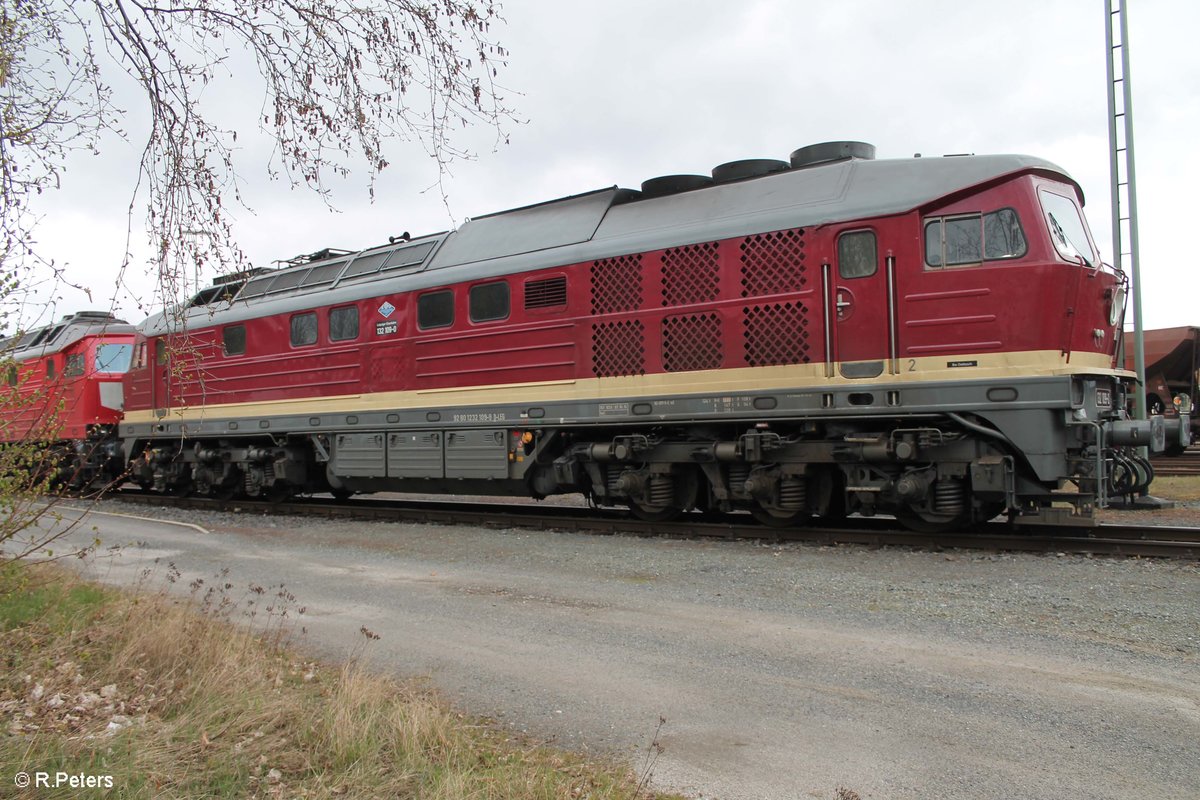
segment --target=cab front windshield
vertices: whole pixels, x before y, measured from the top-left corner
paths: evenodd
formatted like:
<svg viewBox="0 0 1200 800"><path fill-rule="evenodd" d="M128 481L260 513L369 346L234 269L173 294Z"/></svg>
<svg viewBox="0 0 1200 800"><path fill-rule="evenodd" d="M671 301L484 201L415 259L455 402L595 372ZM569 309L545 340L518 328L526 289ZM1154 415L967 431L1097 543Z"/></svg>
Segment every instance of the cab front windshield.
<svg viewBox="0 0 1200 800"><path fill-rule="evenodd" d="M100 344L96 347L95 360L95 371L107 373L124 373L128 371L131 365L133 350L132 344L113 344Z"/></svg>
<svg viewBox="0 0 1200 800"><path fill-rule="evenodd" d="M1063 259L1076 263L1082 262L1090 267L1094 267L1100 260L1093 249L1088 235L1086 223L1074 201L1068 197L1043 189L1039 193L1044 214L1056 250Z"/></svg>

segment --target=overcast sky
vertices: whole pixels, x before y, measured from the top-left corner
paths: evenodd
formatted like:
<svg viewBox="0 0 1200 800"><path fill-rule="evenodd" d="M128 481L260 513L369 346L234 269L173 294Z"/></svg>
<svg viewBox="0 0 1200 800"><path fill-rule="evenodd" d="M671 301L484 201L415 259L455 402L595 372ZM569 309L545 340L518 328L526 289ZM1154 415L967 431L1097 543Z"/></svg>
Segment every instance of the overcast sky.
<svg viewBox="0 0 1200 800"><path fill-rule="evenodd" d="M508 102L526 123L510 127L510 144L494 149L494 131L475 132L476 161L456 163L446 184L449 212L435 188L436 168L418 146L396 145L371 204L364 171L334 186L335 213L309 191L266 179L265 148L254 145L254 117L239 121L240 170L252 212L238 212L238 232L255 266L325 247L364 248L406 230L415 235L449 229L465 218L616 184L636 188L645 178L672 173L706 173L719 163L746 158L786 158L798 146L830 140L861 140L876 144L879 158L956 153L1027 153L1057 162L1078 180L1085 192L1087 217L1106 260L1111 262L1104 17L1103 0L1009 0L1003 4L946 0L852 0L826 1L630 0L578 3L567 0L509 0L496 38L510 50L509 67L501 75ZM1184 233L1196 226L1194 192L1200 181L1196 131L1200 131L1200 49L1193 38L1200 27L1200 3L1165 0L1129 0L1129 14L1145 326L1200 325L1194 268ZM54 314L109 305L122 252L133 167L140 144L133 129L130 142L107 141L100 156L73 158L61 191L45 201L40 248L92 289L93 301L66 287L59 290ZM138 271L115 294L116 309L132 322L141 321L137 300L153 296L154 279ZM261 89L225 86L208 96L230 106L230 92L245 91L247 112L257 111Z"/></svg>

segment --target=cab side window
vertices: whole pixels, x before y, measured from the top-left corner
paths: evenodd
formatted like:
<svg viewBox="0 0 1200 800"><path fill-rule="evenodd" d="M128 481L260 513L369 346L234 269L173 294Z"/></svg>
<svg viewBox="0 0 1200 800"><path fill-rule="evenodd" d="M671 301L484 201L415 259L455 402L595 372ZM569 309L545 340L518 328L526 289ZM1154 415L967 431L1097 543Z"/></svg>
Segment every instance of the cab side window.
<svg viewBox="0 0 1200 800"><path fill-rule="evenodd" d="M925 260L927 268L936 268L975 265L990 261L1020 258L1027 253L1027 243L1018 215L1014 209L1006 208L984 214L956 215L927 219L925 225Z"/></svg>
<svg viewBox="0 0 1200 800"><path fill-rule="evenodd" d="M64 373L64 377L75 377L82 376L85 371L85 355L81 353L66 355Z"/></svg>

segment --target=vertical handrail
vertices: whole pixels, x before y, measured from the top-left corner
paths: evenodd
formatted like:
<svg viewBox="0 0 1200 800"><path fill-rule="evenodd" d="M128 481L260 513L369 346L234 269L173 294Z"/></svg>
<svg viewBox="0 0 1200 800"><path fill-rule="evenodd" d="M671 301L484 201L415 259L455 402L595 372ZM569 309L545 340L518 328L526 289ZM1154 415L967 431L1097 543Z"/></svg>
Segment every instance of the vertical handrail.
<svg viewBox="0 0 1200 800"><path fill-rule="evenodd" d="M895 256L890 254L886 258L886 270L888 302L888 329L889 351L889 374L898 374L899 370L898 347L897 308L895 285Z"/></svg>
<svg viewBox="0 0 1200 800"><path fill-rule="evenodd" d="M832 315L833 317L830 289L831 291L831 265L828 261L822 264L822 287L824 307L825 368L826 378L834 378L834 355L832 351Z"/></svg>

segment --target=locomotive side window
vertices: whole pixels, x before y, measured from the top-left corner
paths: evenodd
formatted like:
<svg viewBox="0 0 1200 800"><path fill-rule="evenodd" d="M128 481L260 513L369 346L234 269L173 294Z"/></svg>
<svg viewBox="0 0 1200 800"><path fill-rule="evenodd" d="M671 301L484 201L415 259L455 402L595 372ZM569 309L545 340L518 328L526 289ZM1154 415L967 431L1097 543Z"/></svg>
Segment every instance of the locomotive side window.
<svg viewBox="0 0 1200 800"><path fill-rule="evenodd" d="M442 328L452 326L454 319L454 312L453 293L449 290L443 290L429 293L419 296L418 301L417 315L418 327L422 329Z"/></svg>
<svg viewBox="0 0 1200 800"><path fill-rule="evenodd" d="M838 240L838 269L840 277L844 279L867 277L876 274L878 265L876 235L872 230L862 230L842 234Z"/></svg>
<svg viewBox="0 0 1200 800"><path fill-rule="evenodd" d="M76 354L71 354L66 356L64 374L65 377L75 377L82 376L85 371L85 357L81 352Z"/></svg>
<svg viewBox="0 0 1200 800"><path fill-rule="evenodd" d="M225 355L233 355L244 354L246 351L246 330L244 325L237 325L223 328L222 335L223 348Z"/></svg>
<svg viewBox="0 0 1200 800"><path fill-rule="evenodd" d="M508 284L504 281L472 286L469 291L469 314L471 322L480 322L507 319L510 312L510 296Z"/></svg>
<svg viewBox="0 0 1200 800"><path fill-rule="evenodd" d="M357 339L359 333L359 323L358 308L354 306L343 307L331 309L329 313L329 337L331 341L341 341Z"/></svg>
<svg viewBox="0 0 1200 800"><path fill-rule="evenodd" d="M47 380L55 380L57 376L56 371L56 361L52 358L46 361L46 376Z"/></svg>
<svg viewBox="0 0 1200 800"><path fill-rule="evenodd" d="M925 258L927 266L933 268L980 264L986 261L1020 258L1027 252L1027 242L1017 214L1012 208L1006 208L985 214L972 214L926 220L925 231Z"/></svg>
<svg viewBox="0 0 1200 800"><path fill-rule="evenodd" d="M290 322L290 341L292 346L305 346L315 344L318 337L318 320L315 312L308 312L292 316Z"/></svg>
<svg viewBox="0 0 1200 800"><path fill-rule="evenodd" d="M135 362L134 368L139 370L145 368L146 364L146 358L145 354L146 350L146 344L143 340L136 345Z"/></svg>
<svg viewBox="0 0 1200 800"><path fill-rule="evenodd" d="M160 366L166 365L168 362L168 347L166 342L163 338L154 340L156 357L156 364Z"/></svg>
<svg viewBox="0 0 1200 800"><path fill-rule="evenodd" d="M1016 212L1010 207L986 214L983 219L984 229L985 260L995 260L1009 258L1018 258L1024 255L1027 249L1026 241Z"/></svg>
<svg viewBox="0 0 1200 800"><path fill-rule="evenodd" d="M1096 261L1087 232L1086 226L1075 203L1070 198L1044 190L1039 191L1042 206L1054 245L1060 256L1066 260L1077 263L1081 258L1090 265Z"/></svg>
<svg viewBox="0 0 1200 800"><path fill-rule="evenodd" d="M8 366L6 373L6 381L9 386L16 386L18 382L18 367L14 364Z"/></svg>

